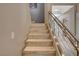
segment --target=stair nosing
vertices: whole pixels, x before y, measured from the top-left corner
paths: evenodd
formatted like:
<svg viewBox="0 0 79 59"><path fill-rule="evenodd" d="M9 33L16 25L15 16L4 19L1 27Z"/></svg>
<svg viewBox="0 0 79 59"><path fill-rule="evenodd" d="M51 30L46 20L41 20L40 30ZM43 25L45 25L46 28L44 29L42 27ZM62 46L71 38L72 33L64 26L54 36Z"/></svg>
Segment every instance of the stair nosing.
<svg viewBox="0 0 79 59"><path fill-rule="evenodd" d="M28 39L27 42L33 42L31 41L36 42L34 41L38 42L42 41L43 42L50 42L54 40L50 39Z"/></svg>

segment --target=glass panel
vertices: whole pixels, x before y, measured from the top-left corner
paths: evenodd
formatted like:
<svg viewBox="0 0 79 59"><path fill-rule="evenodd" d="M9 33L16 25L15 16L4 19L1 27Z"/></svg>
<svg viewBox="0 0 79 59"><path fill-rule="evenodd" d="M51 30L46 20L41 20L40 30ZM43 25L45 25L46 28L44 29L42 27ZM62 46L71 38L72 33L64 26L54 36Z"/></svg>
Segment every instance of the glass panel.
<svg viewBox="0 0 79 59"><path fill-rule="evenodd" d="M56 36L57 40L58 41L60 46L62 49L64 53L64 55L68 56L72 56L77 55L76 51L73 46L70 42L69 40L64 33L57 23L56 23L52 17L49 19L49 23L51 28ZM70 36L70 38L71 38L71 37Z"/></svg>

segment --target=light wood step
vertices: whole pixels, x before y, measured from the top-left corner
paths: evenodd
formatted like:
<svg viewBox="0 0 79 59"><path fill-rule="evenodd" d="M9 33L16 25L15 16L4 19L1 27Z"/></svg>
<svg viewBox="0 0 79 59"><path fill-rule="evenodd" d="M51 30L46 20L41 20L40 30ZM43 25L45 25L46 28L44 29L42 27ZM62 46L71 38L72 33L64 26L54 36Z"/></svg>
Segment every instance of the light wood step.
<svg viewBox="0 0 79 59"><path fill-rule="evenodd" d="M46 39L50 38L48 33L29 33L29 34L28 38L31 39Z"/></svg>
<svg viewBox="0 0 79 59"><path fill-rule="evenodd" d="M46 29L31 29L30 32L44 32L42 33L47 32L49 31Z"/></svg>
<svg viewBox="0 0 79 59"><path fill-rule="evenodd" d="M47 56L51 56L56 54L55 51L56 50L52 47L27 47L25 48L23 53L25 54L23 55L29 56L27 55L32 56L44 56L42 55Z"/></svg>
<svg viewBox="0 0 79 59"><path fill-rule="evenodd" d="M33 24L31 27L30 32L48 32L48 30L46 26L44 25L46 24L42 24L36 25L38 24Z"/></svg>
<svg viewBox="0 0 79 59"><path fill-rule="evenodd" d="M45 24L43 23L36 23L32 24L30 32L28 36L28 40L27 38L25 45L26 44L25 48L23 52L23 55L26 56L55 56L56 55L56 51L54 47L53 49L53 40L50 39L50 34L49 36L48 30Z"/></svg>
<svg viewBox="0 0 79 59"><path fill-rule="evenodd" d="M30 26L47 26L43 23L34 23Z"/></svg>
<svg viewBox="0 0 79 59"><path fill-rule="evenodd" d="M29 46L42 46L40 47L45 46L52 46L53 44L53 40L49 39L29 39L27 40L26 41L26 45Z"/></svg>
<svg viewBox="0 0 79 59"><path fill-rule="evenodd" d="M36 28L31 28L31 30L46 30L48 28L43 28L40 27Z"/></svg>
<svg viewBox="0 0 79 59"><path fill-rule="evenodd" d="M37 25L32 25L31 28L40 28L38 27L43 28L47 28L44 24L43 26Z"/></svg>
<svg viewBox="0 0 79 59"><path fill-rule="evenodd" d="M31 30L30 33L48 33L48 30Z"/></svg>

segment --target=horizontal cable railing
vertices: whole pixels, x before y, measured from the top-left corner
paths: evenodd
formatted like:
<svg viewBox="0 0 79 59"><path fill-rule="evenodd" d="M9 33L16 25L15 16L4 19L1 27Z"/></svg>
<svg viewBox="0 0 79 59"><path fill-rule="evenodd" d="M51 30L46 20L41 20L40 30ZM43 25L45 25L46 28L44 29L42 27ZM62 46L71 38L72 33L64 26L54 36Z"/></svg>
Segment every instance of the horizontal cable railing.
<svg viewBox="0 0 79 59"><path fill-rule="evenodd" d="M50 12L48 12L50 17L52 17L48 19L51 21L51 24L49 22L50 26L52 23L54 23L53 26L54 24L55 26L55 22L61 31L62 29L62 32L65 37L63 38L67 37L67 39L65 40L64 38L64 41L70 40L69 41L69 42L73 47L75 50L77 54L75 55L78 55L79 53L78 49L78 45L79 41L78 40L70 31L58 18L52 13ZM53 31L54 30L53 32L55 32L55 27L54 25ZM60 49L61 50L62 50L61 46ZM61 33L57 34L60 35L60 34ZM53 19L52 20L52 18L53 18ZM59 43L59 42L58 41L58 43ZM62 45L63 45L63 44L62 43ZM69 45L68 44L68 46L69 46ZM73 51L73 50L72 49L72 51Z"/></svg>

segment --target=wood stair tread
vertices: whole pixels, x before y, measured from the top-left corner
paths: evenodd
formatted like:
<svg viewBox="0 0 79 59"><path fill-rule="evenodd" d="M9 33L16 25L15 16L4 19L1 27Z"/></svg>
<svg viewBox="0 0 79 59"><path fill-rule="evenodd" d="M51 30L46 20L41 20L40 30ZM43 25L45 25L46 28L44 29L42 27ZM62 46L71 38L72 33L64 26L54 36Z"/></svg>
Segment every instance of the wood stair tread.
<svg viewBox="0 0 79 59"><path fill-rule="evenodd" d="M41 23L35 23L30 26L45 26L45 24L43 23L39 24Z"/></svg>
<svg viewBox="0 0 79 59"><path fill-rule="evenodd" d="M43 33L39 32L41 33L36 32L35 34L34 32L32 33L32 32L28 34L30 35L50 35L47 33Z"/></svg>
<svg viewBox="0 0 79 59"><path fill-rule="evenodd" d="M39 57L39 55L44 56L50 56L54 55L52 56L56 55L56 51L54 47L53 46L53 41L54 40L50 39L50 33L49 35L48 30L45 24L43 23L35 23L33 24L32 24L29 34L28 33L28 38L25 43L26 44L24 50L23 51L23 55L28 56L34 56L38 55Z"/></svg>
<svg viewBox="0 0 79 59"><path fill-rule="evenodd" d="M49 42L53 40L50 39L29 39L25 41L29 42L31 41L34 42Z"/></svg>
<svg viewBox="0 0 79 59"><path fill-rule="evenodd" d="M52 47L28 47L28 46L23 50L26 51L51 51L51 52L56 50Z"/></svg>
<svg viewBox="0 0 79 59"><path fill-rule="evenodd" d="M45 28L38 27L40 28L31 28L31 32L33 30L48 30Z"/></svg>
<svg viewBox="0 0 79 59"><path fill-rule="evenodd" d="M29 31L34 32L48 32L48 30L46 29L32 29Z"/></svg>

